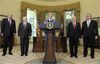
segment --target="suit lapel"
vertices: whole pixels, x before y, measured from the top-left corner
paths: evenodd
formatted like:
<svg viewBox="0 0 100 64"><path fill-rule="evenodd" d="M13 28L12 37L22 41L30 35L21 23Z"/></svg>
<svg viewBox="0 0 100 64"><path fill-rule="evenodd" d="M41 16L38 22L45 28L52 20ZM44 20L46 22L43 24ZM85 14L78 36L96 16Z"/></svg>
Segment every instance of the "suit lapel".
<svg viewBox="0 0 100 64"><path fill-rule="evenodd" d="M21 27L24 32L24 26L22 21L21 26Z"/></svg>
<svg viewBox="0 0 100 64"><path fill-rule="evenodd" d="M8 17L6 20L8 27L12 26L9 24Z"/></svg>
<svg viewBox="0 0 100 64"><path fill-rule="evenodd" d="M87 19L85 22L85 26L88 28L89 28L87 24Z"/></svg>
<svg viewBox="0 0 100 64"><path fill-rule="evenodd" d="M71 21L71 26L73 30L74 28L73 23Z"/></svg>
<svg viewBox="0 0 100 64"><path fill-rule="evenodd" d="M28 27L28 24L27 22L25 29L29 28Z"/></svg>
<svg viewBox="0 0 100 64"><path fill-rule="evenodd" d="M78 23L76 22L75 30L77 27Z"/></svg>
<svg viewBox="0 0 100 64"><path fill-rule="evenodd" d="M28 22L25 27L22 22L22 27L25 31L27 28Z"/></svg>
<svg viewBox="0 0 100 64"><path fill-rule="evenodd" d="M74 29L74 26L72 22L71 24L74 30L75 29L78 28L77 27L77 23L76 21L76 25Z"/></svg>
<svg viewBox="0 0 100 64"><path fill-rule="evenodd" d="M89 29L90 27L92 22L91 21L93 20L91 20L89 25Z"/></svg>
<svg viewBox="0 0 100 64"><path fill-rule="evenodd" d="M87 29L88 27L89 29L92 23L92 20L90 21L89 28L87 24L87 19L85 22Z"/></svg>

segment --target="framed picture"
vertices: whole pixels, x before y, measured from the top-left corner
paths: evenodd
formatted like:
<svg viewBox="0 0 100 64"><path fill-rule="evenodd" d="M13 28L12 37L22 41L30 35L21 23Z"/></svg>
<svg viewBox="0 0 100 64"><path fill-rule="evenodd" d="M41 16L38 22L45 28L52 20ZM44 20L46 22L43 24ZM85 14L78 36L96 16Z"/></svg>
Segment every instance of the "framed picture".
<svg viewBox="0 0 100 64"><path fill-rule="evenodd" d="M66 25L67 27L68 25L72 20L73 15L74 17L74 10L68 10L64 12L64 18Z"/></svg>
<svg viewBox="0 0 100 64"><path fill-rule="evenodd" d="M66 36L67 31L67 27L70 22L72 21L72 17L73 17L75 13L74 14L74 10L67 10L65 11L64 12L64 36Z"/></svg>

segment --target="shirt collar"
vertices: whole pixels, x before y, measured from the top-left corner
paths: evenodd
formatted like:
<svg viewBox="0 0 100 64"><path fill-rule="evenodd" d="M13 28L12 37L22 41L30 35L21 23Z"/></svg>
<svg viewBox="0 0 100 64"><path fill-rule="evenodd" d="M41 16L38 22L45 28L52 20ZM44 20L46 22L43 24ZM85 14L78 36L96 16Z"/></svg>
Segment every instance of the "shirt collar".
<svg viewBox="0 0 100 64"><path fill-rule="evenodd" d="M86 20L90 22L91 20L92 19L88 20Z"/></svg>

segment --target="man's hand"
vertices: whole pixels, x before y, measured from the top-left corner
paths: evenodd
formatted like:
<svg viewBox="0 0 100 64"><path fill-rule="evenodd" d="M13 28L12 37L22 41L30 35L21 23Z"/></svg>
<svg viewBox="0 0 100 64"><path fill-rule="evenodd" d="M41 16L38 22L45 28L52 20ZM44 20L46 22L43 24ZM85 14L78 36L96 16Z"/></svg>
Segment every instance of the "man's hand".
<svg viewBox="0 0 100 64"><path fill-rule="evenodd" d="M16 33L12 34L15 36L18 34Z"/></svg>
<svg viewBox="0 0 100 64"><path fill-rule="evenodd" d="M1 33L1 37L2 36L5 34Z"/></svg>
<svg viewBox="0 0 100 64"><path fill-rule="evenodd" d="M31 36L29 36L29 39L31 39Z"/></svg>
<svg viewBox="0 0 100 64"><path fill-rule="evenodd" d="M67 37L68 40L71 38Z"/></svg>
<svg viewBox="0 0 100 64"><path fill-rule="evenodd" d="M45 25L47 22L44 22Z"/></svg>
<svg viewBox="0 0 100 64"><path fill-rule="evenodd" d="M95 39L98 39L98 36L95 36Z"/></svg>

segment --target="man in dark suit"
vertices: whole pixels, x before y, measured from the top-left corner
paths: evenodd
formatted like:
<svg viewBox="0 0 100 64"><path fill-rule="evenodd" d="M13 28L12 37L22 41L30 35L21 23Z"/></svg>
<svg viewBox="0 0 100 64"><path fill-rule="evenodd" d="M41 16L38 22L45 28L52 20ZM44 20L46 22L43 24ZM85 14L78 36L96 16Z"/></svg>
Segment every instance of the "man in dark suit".
<svg viewBox="0 0 100 64"><path fill-rule="evenodd" d="M23 17L23 21L19 24L18 31L18 36L20 36L20 40L21 52L21 56L23 56L25 54L26 57L28 54L29 40L32 32L31 25L31 24L27 22L27 17Z"/></svg>
<svg viewBox="0 0 100 64"><path fill-rule="evenodd" d="M98 26L96 21L91 19L92 15L91 14L87 14L86 16L86 20L82 23L82 28L83 42L84 46L84 50L83 54L84 52L84 57L86 57L88 53L88 47L92 48L91 49L91 54L90 52L91 58L94 58L94 53L95 49L94 51L95 45L95 39L99 38L98 37Z"/></svg>
<svg viewBox="0 0 100 64"><path fill-rule="evenodd" d="M15 36L16 30L15 20L12 19L12 15L7 16L9 17L3 19L2 21L1 28L1 35L3 36L4 42L3 52L2 56L5 56L7 51L7 47L9 47L9 54L12 55L13 55L12 51L13 45L14 36L13 38L14 34Z"/></svg>
<svg viewBox="0 0 100 64"><path fill-rule="evenodd" d="M46 23L50 22L54 24L58 23L57 22L54 18L53 20L53 13L51 12L48 13L48 17L44 22L44 24L48 24ZM45 30L45 42L47 42L47 35L49 31L47 30ZM54 30L52 31L53 35L55 35L55 31ZM53 40L55 40L55 36L53 36ZM46 44L45 43L45 45L46 45Z"/></svg>
<svg viewBox="0 0 100 64"><path fill-rule="evenodd" d="M77 58L78 57L77 54L78 49L79 39L81 35L81 30L80 23L77 22L76 16L73 16L72 21L72 22L68 24L67 35L67 36L69 40L70 50L70 55L71 53L70 57L76 56L74 57Z"/></svg>

